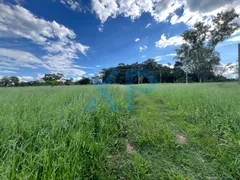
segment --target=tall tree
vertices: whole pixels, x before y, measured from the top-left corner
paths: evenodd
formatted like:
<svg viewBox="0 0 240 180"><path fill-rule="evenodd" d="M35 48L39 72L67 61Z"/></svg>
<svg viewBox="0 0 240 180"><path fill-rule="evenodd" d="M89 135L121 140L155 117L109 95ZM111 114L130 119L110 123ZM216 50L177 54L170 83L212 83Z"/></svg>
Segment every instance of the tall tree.
<svg viewBox="0 0 240 180"><path fill-rule="evenodd" d="M9 78L12 84L12 85L17 86L18 86L20 81L18 77L14 76L10 76Z"/></svg>
<svg viewBox="0 0 240 180"><path fill-rule="evenodd" d="M218 44L223 41L239 28L238 24L234 23L234 20L239 16L234 10L219 13L216 17L213 18L211 25L207 25L202 22L198 22L194 25L192 29L185 31L182 35L184 42L180 47L180 48L176 50L176 59L182 62L184 71L196 74L200 82L208 77L209 74L212 74L214 67L219 64L220 60L220 55L215 49Z"/></svg>
<svg viewBox="0 0 240 180"><path fill-rule="evenodd" d="M9 86L11 82L9 78L7 77L3 77L0 81L0 85L3 86Z"/></svg>
<svg viewBox="0 0 240 180"><path fill-rule="evenodd" d="M0 85L3 86L18 86L20 81L18 77L14 76L11 76L9 77L6 76L4 77L0 80Z"/></svg>

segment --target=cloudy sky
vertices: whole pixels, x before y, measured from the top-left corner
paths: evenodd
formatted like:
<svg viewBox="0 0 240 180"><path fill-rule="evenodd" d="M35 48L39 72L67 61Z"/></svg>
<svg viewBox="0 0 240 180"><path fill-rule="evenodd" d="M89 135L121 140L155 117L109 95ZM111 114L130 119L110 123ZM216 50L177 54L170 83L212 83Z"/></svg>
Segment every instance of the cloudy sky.
<svg viewBox="0 0 240 180"><path fill-rule="evenodd" d="M0 0L0 76L8 76L12 75L17 76L24 80L30 80L38 78L43 74L53 72L60 72L64 73L66 77L71 77L78 78L84 75L90 76L105 67L118 65L120 62L127 63L141 62L149 58L153 58L160 63L174 63L173 56L174 58L175 50L182 42L181 33L189 28L197 21L205 21L207 24L211 19L211 17L221 11L225 11L234 7L239 14L240 12L240 0L128 0L33 0ZM236 63L237 57L237 44L240 43L240 30L216 48L221 54L222 63L226 64L230 62Z"/></svg>

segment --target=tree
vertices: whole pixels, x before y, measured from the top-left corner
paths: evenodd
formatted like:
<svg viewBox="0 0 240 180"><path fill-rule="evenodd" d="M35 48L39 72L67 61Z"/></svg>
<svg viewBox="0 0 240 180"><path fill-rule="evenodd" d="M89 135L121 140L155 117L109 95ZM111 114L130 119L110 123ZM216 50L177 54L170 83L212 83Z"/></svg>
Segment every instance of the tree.
<svg viewBox="0 0 240 180"><path fill-rule="evenodd" d="M84 85L91 84L91 79L87 77L81 77L83 78L75 83L76 84Z"/></svg>
<svg viewBox="0 0 240 180"><path fill-rule="evenodd" d="M196 74L199 82L200 82L208 78L209 75L212 75L214 66L219 65L220 59L220 55L215 49L218 43L223 41L239 28L238 24L232 22L239 16L234 10L219 13L216 17L214 17L211 24L213 28L207 25L202 22L198 22L194 25L192 29L185 31L182 35L184 42L179 49L176 49L176 59L180 61L183 65L183 69L185 72L192 73Z"/></svg>
<svg viewBox="0 0 240 180"><path fill-rule="evenodd" d="M182 66L183 66L181 62L177 61L174 66L173 71L174 81L177 82L184 82L184 77L183 79L184 75L185 75L183 69L182 71Z"/></svg>
<svg viewBox="0 0 240 180"><path fill-rule="evenodd" d="M13 84L11 85L18 86L20 81L18 77L14 76L12 76L10 77L9 78L11 82Z"/></svg>
<svg viewBox="0 0 240 180"><path fill-rule="evenodd" d="M3 77L0 81L1 86L9 86L11 82L9 78L7 77Z"/></svg>
<svg viewBox="0 0 240 180"><path fill-rule="evenodd" d="M3 86L18 86L20 81L18 77L14 76L11 76L9 77L6 76L4 77L0 80L0 85Z"/></svg>
<svg viewBox="0 0 240 180"><path fill-rule="evenodd" d="M52 86L57 85L58 81L64 77L65 76L61 73L57 73L55 74L45 74L43 78L42 78L46 83L47 84L51 85Z"/></svg>

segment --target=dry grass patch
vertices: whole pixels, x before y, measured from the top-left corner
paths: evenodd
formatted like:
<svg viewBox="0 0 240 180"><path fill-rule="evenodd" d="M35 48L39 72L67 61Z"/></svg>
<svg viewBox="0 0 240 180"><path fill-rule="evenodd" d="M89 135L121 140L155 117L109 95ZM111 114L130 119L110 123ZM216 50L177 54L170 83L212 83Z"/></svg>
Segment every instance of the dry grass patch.
<svg viewBox="0 0 240 180"><path fill-rule="evenodd" d="M187 140L185 136L182 134L178 134L176 135L177 141L178 142L182 144L186 144Z"/></svg>
<svg viewBox="0 0 240 180"><path fill-rule="evenodd" d="M126 139L125 138L126 150L128 154L132 154L135 153L135 150L133 146L129 141L130 140Z"/></svg>

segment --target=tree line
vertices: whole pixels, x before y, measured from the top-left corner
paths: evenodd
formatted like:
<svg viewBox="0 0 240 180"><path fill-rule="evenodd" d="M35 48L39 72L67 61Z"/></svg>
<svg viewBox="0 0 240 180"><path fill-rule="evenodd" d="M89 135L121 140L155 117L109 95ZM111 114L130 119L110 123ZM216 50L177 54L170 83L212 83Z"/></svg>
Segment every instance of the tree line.
<svg viewBox="0 0 240 180"><path fill-rule="evenodd" d="M44 86L48 85L52 86L61 85L84 85L91 84L92 82L92 80L90 78L86 77L82 77L80 80L74 81L73 78L69 78L69 79L63 77L65 76L61 73L54 73L52 74L45 74L40 80L36 80L27 82L20 81L20 80L18 77L14 76L6 76L1 78L0 81L0 87L11 87L18 86L22 87L27 86Z"/></svg>
<svg viewBox="0 0 240 180"><path fill-rule="evenodd" d="M45 74L40 80L36 80L27 82L21 82L19 78L15 76L6 77L6 76L0 79L0 86L3 87L21 86L19 87L28 86L43 86L50 85L48 86L67 85L77 85L100 84L104 83L107 84L127 84L150 83L186 83L186 74L183 69L183 65L180 61L176 61L172 67L170 64L159 64L153 59L149 59L141 63L134 63L129 65L127 64L121 63L117 66L104 69L97 75L91 78L87 77L83 77L79 80L75 82L73 78L66 79L62 73ZM208 71L203 77L205 82L222 82L236 80L227 78L222 74L230 68L234 68L233 64L229 64L225 67L215 67L213 71ZM188 82L200 82L198 74L194 73L188 73Z"/></svg>
<svg viewBox="0 0 240 180"><path fill-rule="evenodd" d="M135 63L128 65L123 64L125 63L121 63L117 66L108 68L102 70L102 78L104 83L111 84L130 84L153 83L186 83L186 73L184 70L182 62L178 61L177 60L173 66L169 64L165 65L159 64L153 59L149 59L141 63ZM198 74L194 72L189 72L187 75L188 82L202 82L200 81L209 82L222 82L236 80L234 79L230 79L223 76L224 72L229 68L235 68L229 64L227 68L219 67L220 68L215 67L214 70L206 70L206 69L201 81ZM216 74L216 68L219 71Z"/></svg>

